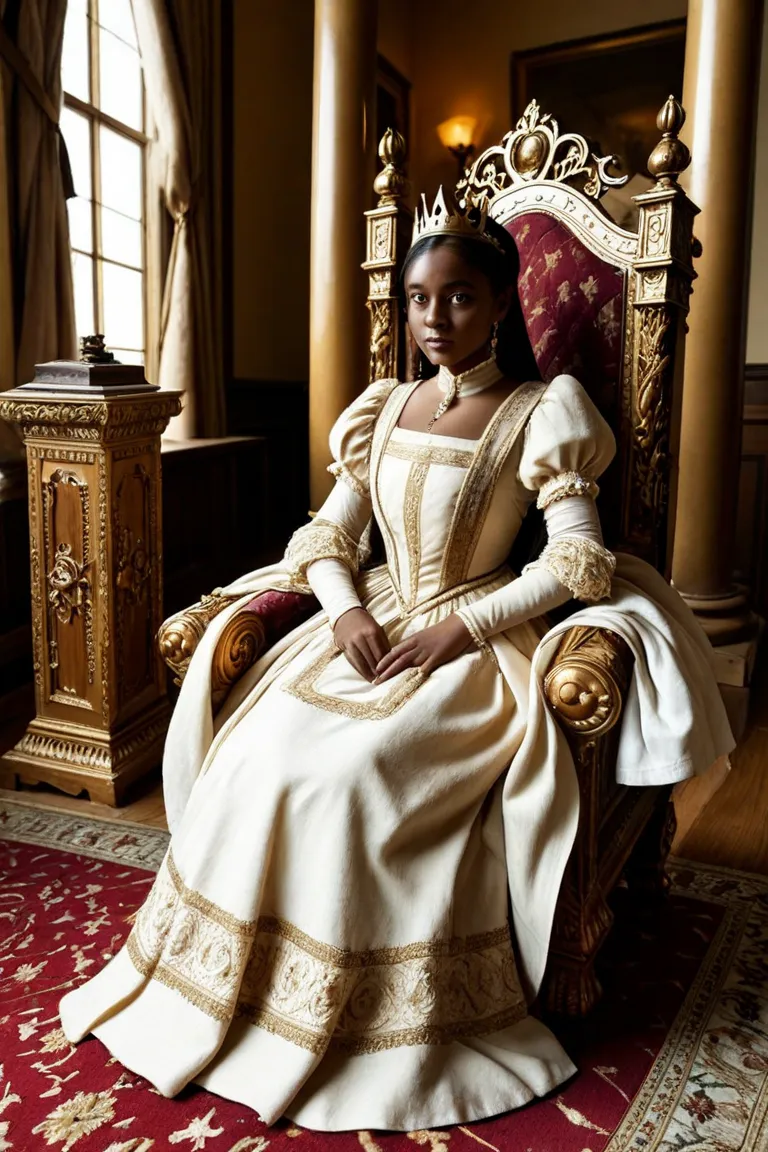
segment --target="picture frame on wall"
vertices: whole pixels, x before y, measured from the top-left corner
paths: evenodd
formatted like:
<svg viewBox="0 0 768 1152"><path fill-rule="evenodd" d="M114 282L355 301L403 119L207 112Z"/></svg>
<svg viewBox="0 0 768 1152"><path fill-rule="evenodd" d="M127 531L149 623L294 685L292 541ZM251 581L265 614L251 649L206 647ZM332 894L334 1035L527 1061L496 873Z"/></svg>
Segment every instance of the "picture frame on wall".
<svg viewBox="0 0 768 1152"><path fill-rule="evenodd" d="M407 156L410 140L410 97L411 83L380 52L377 56L376 94L376 147L389 127L402 134L406 142L406 172L407 170Z"/></svg>
<svg viewBox="0 0 768 1152"><path fill-rule="evenodd" d="M608 191L602 203L618 223L631 227L636 214L631 197L651 185L646 161L660 137L655 118L670 94L682 101L686 21L679 19L598 36L558 43L510 54L511 122L515 125L531 100L536 99L542 113L550 113L565 132L577 125L579 133L598 144L602 155L615 154L620 160L619 170L629 176L625 187Z"/></svg>

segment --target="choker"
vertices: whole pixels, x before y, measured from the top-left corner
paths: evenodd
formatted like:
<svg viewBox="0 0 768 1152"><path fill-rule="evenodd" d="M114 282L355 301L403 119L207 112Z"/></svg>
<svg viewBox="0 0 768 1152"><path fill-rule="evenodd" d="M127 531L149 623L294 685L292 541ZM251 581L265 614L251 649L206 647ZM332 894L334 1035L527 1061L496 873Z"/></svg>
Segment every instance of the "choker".
<svg viewBox="0 0 768 1152"><path fill-rule="evenodd" d="M436 379L438 387L444 394L425 431L430 432L435 422L443 415L459 396L469 396L480 392L490 387L502 379L503 375L497 364L494 354L489 359L455 376L446 365L440 365Z"/></svg>
<svg viewBox="0 0 768 1152"><path fill-rule="evenodd" d="M503 375L497 364L495 354L488 359L461 373L454 375L446 365L440 365L436 379L439 388L446 396L456 388L457 395L469 396L481 392L499 381Z"/></svg>

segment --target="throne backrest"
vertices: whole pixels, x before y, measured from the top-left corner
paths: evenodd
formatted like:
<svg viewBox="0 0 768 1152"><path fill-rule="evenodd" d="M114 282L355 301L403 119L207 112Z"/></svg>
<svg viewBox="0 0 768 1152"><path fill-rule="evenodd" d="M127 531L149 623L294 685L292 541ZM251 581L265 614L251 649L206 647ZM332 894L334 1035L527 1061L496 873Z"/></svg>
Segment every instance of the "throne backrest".
<svg viewBox="0 0 768 1152"><path fill-rule="evenodd" d="M658 116L663 137L648 162L656 183L634 198L639 215L637 232L622 228L603 210L599 199L609 187L622 184L626 178L609 173L615 157L600 157L583 136L560 132L557 122L533 102L504 140L481 154L457 186L455 196L486 200L489 214L507 229L516 242L520 258L519 293L526 326L541 378L547 382L565 371L579 378L613 429L617 442L617 458L601 481L600 513L609 546L638 554L663 571L667 568L669 530L673 523L685 321L692 280L692 222L696 209L677 184L677 175L688 162L688 152L676 137L685 115L671 96ZM387 165L376 179L382 201L368 215L369 306L372 316L371 379L407 372L407 335L398 314L396 276L403 257L403 185L398 173L398 140L379 150Z"/></svg>

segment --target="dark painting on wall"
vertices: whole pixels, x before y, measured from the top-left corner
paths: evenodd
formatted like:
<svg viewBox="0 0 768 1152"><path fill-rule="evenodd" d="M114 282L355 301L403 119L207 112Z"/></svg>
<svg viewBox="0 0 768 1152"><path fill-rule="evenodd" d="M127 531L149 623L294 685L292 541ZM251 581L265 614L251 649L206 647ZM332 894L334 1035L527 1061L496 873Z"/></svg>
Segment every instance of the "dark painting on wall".
<svg viewBox="0 0 768 1152"><path fill-rule="evenodd" d="M542 112L552 114L563 131L575 131L600 144L601 155L616 154L622 161L621 170L629 176L628 186L619 193L617 203L606 206L621 223L629 224L632 213L630 196L648 186L650 179L645 163L660 137L655 118L670 93L681 101L682 95L686 20L677 20L606 35L556 44L511 54L511 123L515 124L531 99L536 99Z"/></svg>
<svg viewBox="0 0 768 1152"><path fill-rule="evenodd" d="M407 153L410 145L410 82L380 53L377 59L376 95L376 129L377 147L388 127L397 131L405 138ZM376 171L380 167L377 162Z"/></svg>

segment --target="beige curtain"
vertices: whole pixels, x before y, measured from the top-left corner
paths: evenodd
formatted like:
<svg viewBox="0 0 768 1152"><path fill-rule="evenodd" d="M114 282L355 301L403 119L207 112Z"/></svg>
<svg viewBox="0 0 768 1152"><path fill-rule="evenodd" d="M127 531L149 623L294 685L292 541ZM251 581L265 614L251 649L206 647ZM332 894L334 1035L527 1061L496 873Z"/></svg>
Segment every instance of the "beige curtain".
<svg viewBox="0 0 768 1152"><path fill-rule="evenodd" d="M74 308L66 203L59 156L60 138L49 116L60 108L62 92L60 70L66 0L0 0L0 11L6 43L10 41L16 58L31 75L24 84L17 68L0 62L0 246L0 390L31 380L35 363L76 356ZM15 445L5 424L0 423L0 455ZM46 112L29 89L36 81L50 110Z"/></svg>
<svg viewBox="0 0 768 1152"><path fill-rule="evenodd" d="M225 431L225 413L220 310L221 293L219 225L220 17L220 0L133 0L134 16L143 65L149 111L155 130L149 165L150 178L161 188L167 210L173 219L174 230L163 290L156 381L162 388L182 388L185 393L183 414L171 423L170 435L177 438L221 436Z"/></svg>

